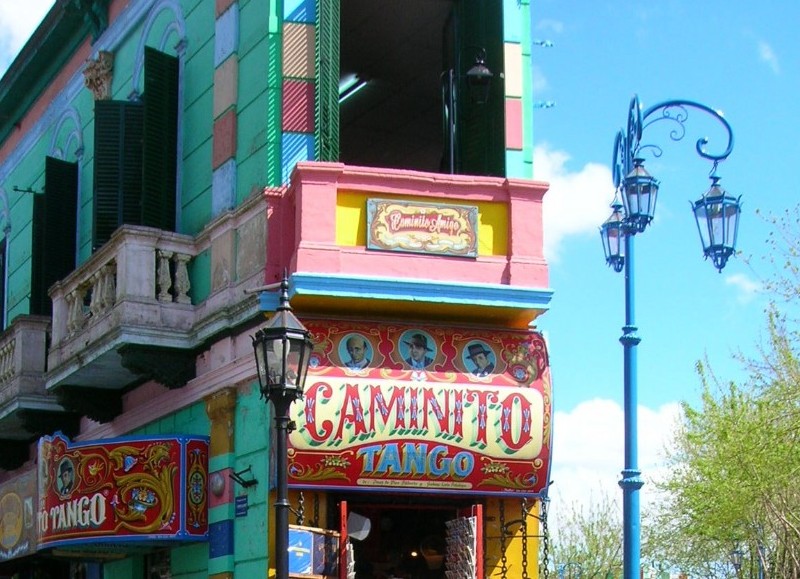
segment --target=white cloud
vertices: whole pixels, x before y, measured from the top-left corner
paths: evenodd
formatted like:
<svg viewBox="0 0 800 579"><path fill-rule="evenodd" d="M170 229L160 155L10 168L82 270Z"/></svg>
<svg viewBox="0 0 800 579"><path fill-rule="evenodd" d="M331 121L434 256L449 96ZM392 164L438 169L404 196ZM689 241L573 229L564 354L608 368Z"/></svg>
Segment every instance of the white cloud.
<svg viewBox="0 0 800 579"><path fill-rule="evenodd" d="M762 287L760 283L741 273L730 275L725 277L725 284L733 286L739 290L737 301L741 304L747 304L757 297L758 294L762 291Z"/></svg>
<svg viewBox="0 0 800 579"><path fill-rule="evenodd" d="M767 64L776 75L780 73L780 65L777 56L770 45L764 41L758 41L758 51L760 59Z"/></svg>
<svg viewBox="0 0 800 579"><path fill-rule="evenodd" d="M26 0L23 4L16 0L0 0L0 75L4 74L7 68L16 56L21 48L30 37L45 15L54 4L54 0Z"/></svg>
<svg viewBox="0 0 800 579"><path fill-rule="evenodd" d="M546 77L539 66L534 65L532 68L532 72L533 92L536 95L547 90L549 87L549 83Z"/></svg>
<svg viewBox="0 0 800 579"><path fill-rule="evenodd" d="M546 143L535 147L533 156L534 178L550 182L550 189L545 196L543 209L544 219L544 255L551 263L558 260L559 246L564 236L578 234L596 234L600 225L611 213L609 206L613 198L613 186L610 169L606 166L598 163L588 163L577 172L570 172L566 165L570 158L566 152L551 149Z"/></svg>
<svg viewBox="0 0 800 579"><path fill-rule="evenodd" d="M549 523L557 530L560 516L566 516L572 505L587 507L594 498L609 497L617 503L621 512L622 492L618 484L624 464L624 412L619 404L611 400L595 399L581 403L570 412L556 412L554 418L552 468L550 478L554 483L549 490L551 501ZM651 481L661 478L665 473L664 450L670 442L681 410L679 403L669 403L655 410L640 406L638 412L638 464L646 483L640 492L642 508L656 499L656 490Z"/></svg>
<svg viewBox="0 0 800 579"><path fill-rule="evenodd" d="M552 33L560 34L564 31L564 26L563 22L557 20L551 19L543 19L538 21L535 27L537 31L553 32Z"/></svg>

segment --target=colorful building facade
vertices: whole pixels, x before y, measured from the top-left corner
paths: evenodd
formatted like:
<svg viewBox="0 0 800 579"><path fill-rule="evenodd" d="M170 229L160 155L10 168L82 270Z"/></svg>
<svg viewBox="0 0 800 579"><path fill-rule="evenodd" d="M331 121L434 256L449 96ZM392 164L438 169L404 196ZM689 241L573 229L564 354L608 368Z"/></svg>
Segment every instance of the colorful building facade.
<svg viewBox="0 0 800 579"><path fill-rule="evenodd" d="M546 495L552 446L552 387L546 344L534 325L552 298L542 247L542 200L548 185L531 180L530 7L526 1L222 0L58 0L0 82L0 176L3 333L0 342L0 577L267 577L274 572L274 454L271 410L259 394L251 337L278 304L276 294L262 289L288 275L292 308L311 332L314 346L304 400L293 405L295 427L290 437L291 567L296 576L375 578L538 577L543 499Z"/></svg>

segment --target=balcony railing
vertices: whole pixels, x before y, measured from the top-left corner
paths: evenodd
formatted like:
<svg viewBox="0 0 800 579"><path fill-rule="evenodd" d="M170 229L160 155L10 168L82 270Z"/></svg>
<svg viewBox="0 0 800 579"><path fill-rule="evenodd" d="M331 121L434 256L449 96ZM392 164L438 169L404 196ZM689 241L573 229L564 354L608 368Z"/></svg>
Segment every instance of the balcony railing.
<svg viewBox="0 0 800 579"><path fill-rule="evenodd" d="M50 324L49 318L37 316L20 316L15 318L10 327L0 335L0 421L13 410L19 409L26 404L36 408L50 408L55 410L60 408L53 398L46 393L44 381L47 337Z"/></svg>
<svg viewBox="0 0 800 579"><path fill-rule="evenodd" d="M183 309L183 316L177 310L168 315L163 309L163 304L191 306L189 279L187 265L197 252L192 237L146 227L125 225L117 231L111 240L87 262L51 290L53 305L53 325L52 347L57 348L66 344L78 334L104 332L114 327L130 325L176 331L189 331L194 320L190 306Z"/></svg>
<svg viewBox="0 0 800 579"><path fill-rule="evenodd" d="M154 364L170 365L169 354L177 355L188 365L197 348L216 332L247 321L258 314L257 300L243 289L263 284L266 245L265 232L266 206L261 196L255 196L234 211L224 214L211 223L197 237L141 226L123 225L106 244L77 269L50 289L53 304L52 341L48 354L48 389L63 385L118 389L151 376L139 369L150 364L146 357L158 351ZM193 268L192 274L202 281L204 296L195 296L189 276ZM198 264L193 261L201 253L206 257ZM242 256L256 255L244 264Z"/></svg>

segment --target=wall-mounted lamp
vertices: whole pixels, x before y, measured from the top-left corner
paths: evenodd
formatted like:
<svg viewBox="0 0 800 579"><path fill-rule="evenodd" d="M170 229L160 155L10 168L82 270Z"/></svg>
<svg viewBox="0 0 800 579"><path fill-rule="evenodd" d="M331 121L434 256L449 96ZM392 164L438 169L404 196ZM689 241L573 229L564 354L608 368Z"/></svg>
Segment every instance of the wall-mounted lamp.
<svg viewBox="0 0 800 579"><path fill-rule="evenodd" d="M456 168L458 164L456 143L458 139L457 128L459 115L458 110L458 100L459 80L465 78L471 100L477 105L483 105L487 103L489 98L492 80L494 75L485 63L486 57L486 50L479 47L474 62L463 76L453 69L446 70L441 75L443 117L448 157L447 159L448 169L451 174L456 173Z"/></svg>
<svg viewBox="0 0 800 579"><path fill-rule="evenodd" d="M466 78L472 100L477 104L484 104L488 101L491 82L494 75L485 64L486 54L486 50L482 47L477 54L474 62L472 66L466 73Z"/></svg>
<svg viewBox="0 0 800 579"><path fill-rule="evenodd" d="M253 476L250 465L246 469L236 472L231 472L229 475L230 478L245 488L249 488L251 486L257 485L258 483L257 479ZM246 478L242 475L249 475L249 478Z"/></svg>

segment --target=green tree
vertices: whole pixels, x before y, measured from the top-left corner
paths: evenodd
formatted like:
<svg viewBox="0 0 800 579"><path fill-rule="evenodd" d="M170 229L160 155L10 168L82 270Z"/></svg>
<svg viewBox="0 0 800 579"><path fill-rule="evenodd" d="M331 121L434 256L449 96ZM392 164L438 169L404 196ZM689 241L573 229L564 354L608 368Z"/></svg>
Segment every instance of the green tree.
<svg viewBox="0 0 800 579"><path fill-rule="evenodd" d="M551 578L562 579L603 579L620 576L622 567L622 528L619 505L606 494L601 494L598 500L590 500L588 504L574 503L568 507L566 512L560 515L551 540L548 572Z"/></svg>
<svg viewBox="0 0 800 579"><path fill-rule="evenodd" d="M645 535L648 548L674 563L692 577L757 577L760 569L766 578L799 578L800 574L800 361L798 350L797 318L791 315L800 294L800 221L796 210L773 220L773 231L768 241L775 276L764 284L771 299L766 315L766 339L755 358L737 358L747 371L748 379L744 384L725 383L716 377L708 360L697 365L703 388L700 404L696 408L685 403L682 423L675 433L673 446L668 452L669 476L657 485L664 493ZM740 551L742 563L737 573L732 564L731 554Z"/></svg>

